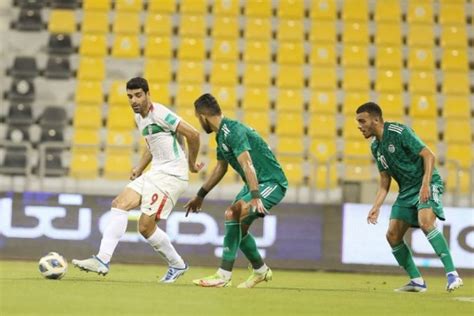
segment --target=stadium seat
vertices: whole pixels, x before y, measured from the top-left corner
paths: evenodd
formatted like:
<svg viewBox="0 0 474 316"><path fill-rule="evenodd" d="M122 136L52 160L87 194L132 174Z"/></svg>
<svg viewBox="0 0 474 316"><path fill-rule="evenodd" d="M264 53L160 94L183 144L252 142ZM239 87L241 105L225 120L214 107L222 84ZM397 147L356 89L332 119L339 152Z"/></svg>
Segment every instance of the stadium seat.
<svg viewBox="0 0 474 316"><path fill-rule="evenodd" d="M371 155L370 150L370 143L362 138L360 136L359 140L353 139L350 140L346 139L344 140L343 155L344 159L350 160L353 159L360 160L364 160L363 165L370 164Z"/></svg>
<svg viewBox="0 0 474 316"><path fill-rule="evenodd" d="M89 34L95 34L102 35L106 34L109 30L109 21L108 12L96 11L85 11L82 20L81 29L82 33Z"/></svg>
<svg viewBox="0 0 474 316"><path fill-rule="evenodd" d="M353 90L362 91L368 91L370 88L370 83L369 72L367 68L345 68L344 71L342 85L344 90L349 91Z"/></svg>
<svg viewBox="0 0 474 316"><path fill-rule="evenodd" d="M427 24L431 25L433 22L433 5L431 1L408 1L407 14L407 21L411 24Z"/></svg>
<svg viewBox="0 0 474 316"><path fill-rule="evenodd" d="M153 13L161 13L170 14L175 12L176 8L176 1L174 0L148 0L148 12Z"/></svg>
<svg viewBox="0 0 474 316"><path fill-rule="evenodd" d="M316 0L311 2L310 15L311 20L315 21L316 20L329 20L334 21L336 20L337 10L337 5L336 0Z"/></svg>
<svg viewBox="0 0 474 316"><path fill-rule="evenodd" d="M395 46L377 46L376 49L375 64L376 68L383 69L396 69L398 70L402 68L403 62L402 51L401 47Z"/></svg>
<svg viewBox="0 0 474 316"><path fill-rule="evenodd" d="M444 141L448 144L463 144L472 145L472 133L470 121L469 117L462 119L457 119L445 120L444 135Z"/></svg>
<svg viewBox="0 0 474 316"><path fill-rule="evenodd" d="M331 67L317 68L312 67L311 71L310 82L310 87L313 89L337 89L337 80L336 69Z"/></svg>
<svg viewBox="0 0 474 316"><path fill-rule="evenodd" d="M297 112L279 112L275 126L275 132L278 137L283 136L288 136L297 137L301 139L303 135L304 131L304 122L302 113L299 111Z"/></svg>
<svg viewBox="0 0 474 316"><path fill-rule="evenodd" d="M383 114L385 119L401 118L404 114L404 107L403 96L402 94L386 93L379 93L377 100L378 104L383 108Z"/></svg>
<svg viewBox="0 0 474 316"><path fill-rule="evenodd" d="M284 172L290 186L294 187L298 187L304 185L304 176L306 169L304 166L304 159L300 156L295 156L291 155L289 156L282 154L278 155L278 160Z"/></svg>
<svg viewBox="0 0 474 316"><path fill-rule="evenodd" d="M279 19L277 27L277 39L280 41L304 41L304 26L302 20L293 20Z"/></svg>
<svg viewBox="0 0 474 316"><path fill-rule="evenodd" d="M309 58L309 63L314 66L333 67L337 65L336 49L335 45L331 43L329 44L323 44L313 43L311 46L311 52Z"/></svg>
<svg viewBox="0 0 474 316"><path fill-rule="evenodd" d="M457 24L461 26L464 26L466 22L465 7L465 3L442 3L439 8L439 16L438 20L441 25L452 25Z"/></svg>
<svg viewBox="0 0 474 316"><path fill-rule="evenodd" d="M48 26L48 31L51 33L72 33L76 31L76 25L75 10L52 9L50 13L49 21Z"/></svg>
<svg viewBox="0 0 474 316"><path fill-rule="evenodd" d="M368 90L364 91L356 92L349 92L347 90L344 94L343 109L343 114L347 117L352 117L356 115L356 111L359 106L367 102L371 101L371 98ZM385 107L383 107L384 111L384 115L385 113Z"/></svg>
<svg viewBox="0 0 474 316"><path fill-rule="evenodd" d="M84 11L108 11L110 8L111 0L83 0L82 2Z"/></svg>
<svg viewBox="0 0 474 316"><path fill-rule="evenodd" d="M393 69L377 69L375 84L375 90L378 92L387 92L400 93L403 91L401 74L400 70Z"/></svg>
<svg viewBox="0 0 474 316"><path fill-rule="evenodd" d="M423 94L419 95L412 95L410 105L409 112L410 116L414 119L422 118L429 119L436 119L437 115L437 106L434 94Z"/></svg>
<svg viewBox="0 0 474 316"><path fill-rule="evenodd" d="M67 123L67 115L66 111L64 107L58 106L47 106L43 111L39 119L39 123L42 127L45 126L59 126L64 127Z"/></svg>
<svg viewBox="0 0 474 316"><path fill-rule="evenodd" d="M323 190L328 189L333 189L337 187L338 179L338 175L336 163L330 163L326 164L319 164L316 166L316 170L313 174L313 182L317 189Z"/></svg>
<svg viewBox="0 0 474 316"><path fill-rule="evenodd" d="M150 12L146 17L144 25L144 32L148 37L153 36L162 36L164 37L171 36L173 27L171 16L166 14L160 13L154 13Z"/></svg>
<svg viewBox="0 0 474 316"><path fill-rule="evenodd" d="M368 49L366 46L350 45L344 45L342 53L342 65L345 67L367 67L369 63L368 53Z"/></svg>
<svg viewBox="0 0 474 316"><path fill-rule="evenodd" d="M36 92L34 83L32 79L20 78L14 78L10 85L10 89L7 94L9 100L15 102L15 101L20 102L30 103L35 100Z"/></svg>
<svg viewBox="0 0 474 316"><path fill-rule="evenodd" d="M90 128L75 128L73 133L72 140L72 144L73 148L76 147L86 148L90 150L98 149L101 142L100 137L99 130Z"/></svg>
<svg viewBox="0 0 474 316"><path fill-rule="evenodd" d="M216 61L233 62L237 61L239 59L238 40L222 40L214 39L213 41L211 55L212 61Z"/></svg>
<svg viewBox="0 0 474 316"><path fill-rule="evenodd" d="M208 9L207 7L208 1L206 0L181 0L180 3L180 12L183 13L189 13L202 15L206 14Z"/></svg>
<svg viewBox="0 0 474 316"><path fill-rule="evenodd" d="M279 113L284 112L289 112L296 111L300 113L304 112L304 107L303 92L302 90L284 89L279 89L278 92L276 102L276 109Z"/></svg>
<svg viewBox="0 0 474 316"><path fill-rule="evenodd" d="M99 165L97 157L98 155L98 149L92 149L77 147L73 147L71 152L70 175L72 178L81 179L92 179L97 178Z"/></svg>
<svg viewBox="0 0 474 316"><path fill-rule="evenodd" d="M148 58L153 58L170 59L172 56L172 49L171 38L164 36L158 36L154 37L148 37L145 46L144 52L144 56Z"/></svg>
<svg viewBox="0 0 474 316"><path fill-rule="evenodd" d="M161 82L166 83L170 82L171 78L172 70L171 59L155 59L147 58L145 61L144 76L148 81L153 82Z"/></svg>
<svg viewBox="0 0 474 316"><path fill-rule="evenodd" d="M247 40L258 40L267 41L271 39L272 35L272 27L270 19L260 18L256 18L246 17L246 21L244 31L246 41Z"/></svg>
<svg viewBox="0 0 474 316"><path fill-rule="evenodd" d="M469 76L468 73L462 72L443 72L443 80L442 91L446 94L453 94L468 95L470 90Z"/></svg>
<svg viewBox="0 0 474 316"><path fill-rule="evenodd" d="M270 0L253 0L255 1L251 1L245 2L245 15L251 17L263 17L268 18L272 16L272 1Z"/></svg>
<svg viewBox="0 0 474 316"><path fill-rule="evenodd" d="M342 20L345 22L350 21L350 22L354 21L358 21L367 22L369 15L369 10L367 1L344 1L342 7Z"/></svg>
<svg viewBox="0 0 474 316"><path fill-rule="evenodd" d="M383 22L400 23L401 17L401 13L400 2L397 0L393 0L389 1L385 0L386 1L377 1L375 4L374 20L378 23Z"/></svg>
<svg viewBox="0 0 474 316"><path fill-rule="evenodd" d="M243 52L243 60L248 63L269 63L271 58L271 51L269 42L257 41L251 41L247 40L245 43L245 48Z"/></svg>
<svg viewBox="0 0 474 316"><path fill-rule="evenodd" d="M331 91L313 90L311 94L311 97L309 105L309 112L316 114L333 115L337 114L337 106L336 95L335 91Z"/></svg>
<svg viewBox="0 0 474 316"><path fill-rule="evenodd" d="M244 93L242 101L242 106L244 110L244 113L247 113L255 111L269 111L270 107L270 98L268 89L265 87L260 88L256 87L246 87Z"/></svg>
<svg viewBox="0 0 474 316"><path fill-rule="evenodd" d="M453 192L455 191L462 194L472 194L471 183L471 173L468 169L464 168L458 169L456 163L452 162L449 162L446 167L447 171L447 177L445 178L446 184L446 190L449 192Z"/></svg>
<svg viewBox="0 0 474 316"><path fill-rule="evenodd" d="M82 57L79 62L79 66L77 72L77 79L86 81L88 80L95 81L99 81L104 80L106 71L105 68L105 63L104 58L94 58Z"/></svg>
<svg viewBox="0 0 474 316"><path fill-rule="evenodd" d="M138 35L140 31L140 17L137 13L133 13L117 12L115 16L113 23L113 31L115 34L130 35Z"/></svg>
<svg viewBox="0 0 474 316"><path fill-rule="evenodd" d="M436 91L436 81L434 72L424 71L416 71L412 70L410 73L410 78L408 82L409 87L409 91L413 93L427 93L434 94Z"/></svg>
<svg viewBox="0 0 474 316"><path fill-rule="evenodd" d="M286 19L298 19L302 20L304 17L305 11L304 4L304 0L280 0L278 4L277 11L277 15L281 20L281 18Z"/></svg>
<svg viewBox="0 0 474 316"><path fill-rule="evenodd" d="M112 48L112 57L119 58L138 58L140 55L140 45L139 40L137 36L121 35L115 35L115 36Z"/></svg>
<svg viewBox="0 0 474 316"><path fill-rule="evenodd" d="M143 7L142 0L115 0L115 7L114 7L117 12L128 12L139 13L142 9Z"/></svg>
<svg viewBox="0 0 474 316"><path fill-rule="evenodd" d="M444 71L460 71L467 72L469 68L469 63L467 51L462 49L444 49L442 53L441 62L441 69Z"/></svg>
<svg viewBox="0 0 474 316"><path fill-rule="evenodd" d="M213 0L213 12L214 16L219 17L226 16L235 17L239 15L240 13L240 1L219 0L215 0L214 2Z"/></svg>
<svg viewBox="0 0 474 316"><path fill-rule="evenodd" d="M276 79L276 86L279 88L304 88L304 82L305 80L302 66L290 65L279 65L277 74Z"/></svg>
<svg viewBox="0 0 474 316"><path fill-rule="evenodd" d="M309 35L309 40L312 42L317 44L325 42L331 43L335 43L337 38L336 24L335 21L327 21L311 20L311 27Z"/></svg>
<svg viewBox="0 0 474 316"><path fill-rule="evenodd" d="M336 161L337 156L336 155L336 144L333 139L326 139L312 138L311 142L310 151L310 156L315 159L317 163L322 164L326 163L331 160Z"/></svg>
<svg viewBox="0 0 474 316"><path fill-rule="evenodd" d="M342 134L345 141L351 140L355 140L360 141L363 136L358 128L358 124L356 120L356 116L354 115L352 116L347 116L344 121L342 129Z"/></svg>
<svg viewBox="0 0 474 316"><path fill-rule="evenodd" d="M222 110L226 112L233 112L233 116L237 107L237 94L235 85L227 86L212 85L212 93L217 99Z"/></svg>
<svg viewBox="0 0 474 316"><path fill-rule="evenodd" d="M419 138L426 143L438 143L438 125L435 119L431 118L424 119L422 118L417 118L412 120L412 125L411 127Z"/></svg>
<svg viewBox="0 0 474 316"><path fill-rule="evenodd" d="M369 37L368 24L363 22L347 22L343 24L343 29L342 38L344 44L354 44L367 45L369 42Z"/></svg>
<svg viewBox="0 0 474 316"><path fill-rule="evenodd" d="M239 38L239 23L237 17L221 16L216 16L213 23L211 30L213 38L218 38L233 39L235 40ZM236 4L236 1L231 2Z"/></svg>
<svg viewBox="0 0 474 316"><path fill-rule="evenodd" d="M175 101L175 105L179 108L177 109L186 108L193 108L194 102L198 97L202 95L203 91L202 86L199 84L179 84L178 87Z"/></svg>
<svg viewBox="0 0 474 316"><path fill-rule="evenodd" d="M108 104L111 106L117 106L126 107L130 104L129 103L126 93L126 82L124 81L118 80L114 80L111 84L108 97Z"/></svg>
<svg viewBox="0 0 474 316"><path fill-rule="evenodd" d="M105 152L104 175L104 179L115 180L126 180L130 177L130 173L132 169L132 159L130 150L126 151L122 150L107 148Z"/></svg>
<svg viewBox="0 0 474 316"><path fill-rule="evenodd" d="M271 77L269 65L251 64L246 64L243 75L243 81L244 85L249 86L269 86Z"/></svg>
<svg viewBox="0 0 474 316"><path fill-rule="evenodd" d="M377 23L376 27L375 38L375 45L387 45L400 46L402 42L402 38L401 27L400 23Z"/></svg>
<svg viewBox="0 0 474 316"><path fill-rule="evenodd" d="M93 35L83 34L80 43L79 54L82 56L105 57L107 54L107 44L105 35Z"/></svg>
<svg viewBox="0 0 474 316"><path fill-rule="evenodd" d="M171 96L170 93L170 89L167 83L149 83L149 88L151 99L162 104L169 106L171 101L170 100Z"/></svg>
<svg viewBox="0 0 474 316"><path fill-rule="evenodd" d="M207 31L206 24L206 20L204 16L193 15L189 15L181 14L180 17L179 31L179 35L183 37L205 37Z"/></svg>
<svg viewBox="0 0 474 316"><path fill-rule="evenodd" d="M16 78L29 78L33 79L35 77L39 75L39 70L36 61L36 57L24 56L16 56L14 59L13 64L9 71L9 75Z"/></svg>
<svg viewBox="0 0 474 316"><path fill-rule="evenodd" d="M71 65L70 67L69 57L63 57L55 55L48 56L48 58L45 70L44 71L44 77L50 79L69 79L72 74Z"/></svg>
<svg viewBox="0 0 474 316"><path fill-rule="evenodd" d="M309 129L309 135L314 139L330 139L334 142L336 135L336 117L333 115L321 115L317 113L312 113L310 118Z"/></svg>
<svg viewBox="0 0 474 316"><path fill-rule="evenodd" d="M180 42L178 50L178 59L187 59L199 61L205 59L205 45L203 39L193 38L180 38Z"/></svg>
<svg viewBox="0 0 474 316"><path fill-rule="evenodd" d="M473 160L473 155L471 147L467 144L448 144L446 150L446 162L452 161L457 162L457 165L462 168L471 168Z"/></svg>
<svg viewBox="0 0 474 316"><path fill-rule="evenodd" d="M22 9L44 9L47 4L45 0L21 0L15 2L15 5Z"/></svg>
<svg viewBox="0 0 474 316"><path fill-rule="evenodd" d="M434 29L432 24L411 24L408 29L407 36L407 43L408 47L434 47Z"/></svg>
<svg viewBox="0 0 474 316"><path fill-rule="evenodd" d="M177 82L181 84L182 83L195 83L199 84L204 82L204 64L201 62L185 61L181 61L178 66L177 73Z"/></svg>
<svg viewBox="0 0 474 316"><path fill-rule="evenodd" d="M238 81L237 64L235 63L231 63L213 62L211 66L210 79L210 83L213 85L217 84L218 85L236 85Z"/></svg>
<svg viewBox="0 0 474 316"><path fill-rule="evenodd" d="M18 15L18 19L11 25L16 29L20 31L40 31L44 29L44 25L40 9L21 9Z"/></svg>
<svg viewBox="0 0 474 316"><path fill-rule="evenodd" d="M242 122L251 127L255 129L262 137L267 138L270 133L270 120L268 111L245 111L243 113Z"/></svg>
<svg viewBox="0 0 474 316"><path fill-rule="evenodd" d="M446 25L441 27L441 39L440 43L442 48L455 48L466 49L468 45L468 38L465 26L453 25Z"/></svg>
<svg viewBox="0 0 474 316"><path fill-rule="evenodd" d="M299 42L279 42L277 53L277 63L281 65L286 64L303 65L305 62L305 56L303 43Z"/></svg>
<svg viewBox="0 0 474 316"><path fill-rule="evenodd" d="M468 95L464 96L452 95L444 95L444 100L442 110L443 108L443 117L446 119L456 119L465 118L469 117L471 113L470 104L470 100Z"/></svg>
<svg viewBox="0 0 474 316"><path fill-rule="evenodd" d="M56 54L60 55L65 54L70 54L74 52L74 47L73 49L71 35L69 34L59 33L61 34L50 34L49 37L48 41L47 52L50 54Z"/></svg>
<svg viewBox="0 0 474 316"><path fill-rule="evenodd" d="M98 129L102 126L102 118L101 107L96 106L82 105L76 105L75 109L74 118L73 117L74 123L73 121L74 128Z"/></svg>
<svg viewBox="0 0 474 316"><path fill-rule="evenodd" d="M126 130L130 131L134 129L135 125L134 115L128 108L124 107L120 107L109 107L107 115L107 128L109 129L122 130Z"/></svg>
<svg viewBox="0 0 474 316"><path fill-rule="evenodd" d="M415 48L410 48L408 58L408 68L411 70L417 70L434 71L435 67L435 59L432 48L414 47Z"/></svg>
<svg viewBox="0 0 474 316"><path fill-rule="evenodd" d="M181 119L185 121L189 124L198 129L200 128L200 124L198 119L196 117L194 108L181 108L183 109L178 109L177 113ZM221 100L218 97L218 99L219 105ZM203 144L202 143L201 146L201 150L203 146Z"/></svg>
<svg viewBox="0 0 474 316"><path fill-rule="evenodd" d="M16 103L16 102L11 104L8 108L8 113L5 119L7 124L16 125L23 125L28 126L33 123L33 115L32 106L28 103L20 103L22 102Z"/></svg>
<svg viewBox="0 0 474 316"><path fill-rule="evenodd" d="M103 101L103 96L102 83L97 81L79 81L76 86L75 99L75 104L87 104L91 105L98 106L102 105Z"/></svg>

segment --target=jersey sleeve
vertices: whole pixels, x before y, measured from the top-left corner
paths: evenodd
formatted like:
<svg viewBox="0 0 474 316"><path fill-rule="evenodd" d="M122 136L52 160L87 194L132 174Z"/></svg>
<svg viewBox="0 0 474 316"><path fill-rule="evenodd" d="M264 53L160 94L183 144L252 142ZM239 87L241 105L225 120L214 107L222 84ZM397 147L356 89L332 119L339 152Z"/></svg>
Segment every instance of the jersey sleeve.
<svg viewBox="0 0 474 316"><path fill-rule="evenodd" d="M178 115L167 108L163 106L158 110L156 110L155 117L155 118L160 125L166 129L164 130L168 130L172 132L176 132L176 130L181 120L181 119Z"/></svg>
<svg viewBox="0 0 474 316"><path fill-rule="evenodd" d="M375 161L379 172L385 171L386 170L383 166L380 160L377 156L377 145L374 140L374 142L371 145L371 152L373 157Z"/></svg>
<svg viewBox="0 0 474 316"><path fill-rule="evenodd" d="M235 156L236 157L240 156L243 152L252 150L251 149L251 148L248 138L246 134L246 130L242 126L236 125L231 130L229 134L227 135L226 140Z"/></svg>
<svg viewBox="0 0 474 316"><path fill-rule="evenodd" d="M405 128L402 133L401 136L401 143L404 148L415 154L419 154L424 147L426 147L425 143L414 133L412 129L408 128Z"/></svg>

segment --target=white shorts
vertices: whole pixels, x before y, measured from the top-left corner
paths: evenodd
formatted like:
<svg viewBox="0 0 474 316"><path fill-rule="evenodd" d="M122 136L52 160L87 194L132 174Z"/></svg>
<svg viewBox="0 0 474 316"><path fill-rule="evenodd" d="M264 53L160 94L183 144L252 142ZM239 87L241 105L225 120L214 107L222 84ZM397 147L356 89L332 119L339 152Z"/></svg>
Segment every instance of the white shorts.
<svg viewBox="0 0 474 316"><path fill-rule="evenodd" d="M189 182L161 172L148 171L129 183L127 186L141 195L141 212L149 216L156 214L156 219L166 219L175 205L178 199L185 190Z"/></svg>

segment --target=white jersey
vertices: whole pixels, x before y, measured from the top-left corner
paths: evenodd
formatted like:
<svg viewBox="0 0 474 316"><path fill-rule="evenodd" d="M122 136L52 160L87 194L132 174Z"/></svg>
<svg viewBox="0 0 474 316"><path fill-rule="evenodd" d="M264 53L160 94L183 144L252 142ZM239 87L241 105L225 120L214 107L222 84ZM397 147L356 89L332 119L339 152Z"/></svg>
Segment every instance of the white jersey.
<svg viewBox="0 0 474 316"><path fill-rule="evenodd" d="M178 142L176 134L176 130L181 120L182 119L163 105L158 103L153 103L147 116L144 118L139 114L135 114L135 120L141 134L145 139L152 156L151 171L159 171L179 178L184 180L188 180L188 164L183 150Z"/></svg>

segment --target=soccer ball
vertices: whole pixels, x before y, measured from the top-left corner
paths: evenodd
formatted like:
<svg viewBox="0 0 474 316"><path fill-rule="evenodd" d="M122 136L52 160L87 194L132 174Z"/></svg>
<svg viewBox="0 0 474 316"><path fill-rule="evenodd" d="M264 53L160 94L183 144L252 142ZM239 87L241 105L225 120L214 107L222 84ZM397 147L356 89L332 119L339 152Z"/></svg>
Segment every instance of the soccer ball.
<svg viewBox="0 0 474 316"><path fill-rule="evenodd" d="M65 258L59 254L55 252L50 252L39 260L39 271L45 278L50 279L60 279L66 274L67 270L67 262Z"/></svg>

